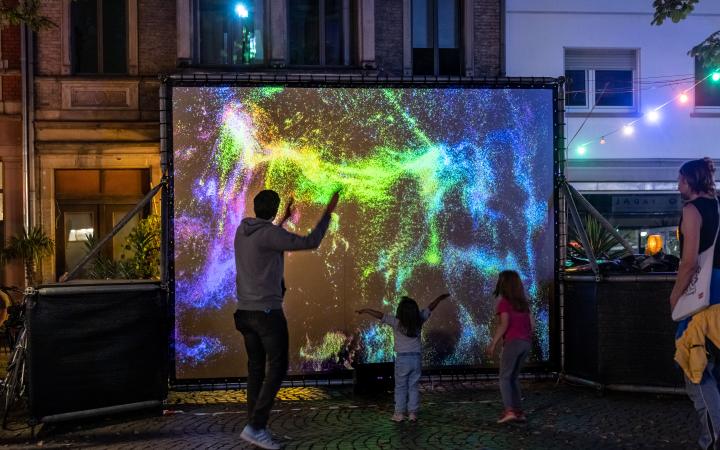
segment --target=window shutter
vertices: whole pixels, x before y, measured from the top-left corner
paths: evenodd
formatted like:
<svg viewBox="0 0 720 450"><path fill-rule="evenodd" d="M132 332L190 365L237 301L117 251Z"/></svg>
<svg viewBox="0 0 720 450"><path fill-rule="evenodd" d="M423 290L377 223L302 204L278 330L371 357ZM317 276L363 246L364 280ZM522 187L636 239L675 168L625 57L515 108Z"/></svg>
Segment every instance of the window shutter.
<svg viewBox="0 0 720 450"><path fill-rule="evenodd" d="M590 69L601 70L635 70L637 61L636 56L638 52L634 49L569 49L565 48L565 70L571 70L575 69L580 70Z"/></svg>

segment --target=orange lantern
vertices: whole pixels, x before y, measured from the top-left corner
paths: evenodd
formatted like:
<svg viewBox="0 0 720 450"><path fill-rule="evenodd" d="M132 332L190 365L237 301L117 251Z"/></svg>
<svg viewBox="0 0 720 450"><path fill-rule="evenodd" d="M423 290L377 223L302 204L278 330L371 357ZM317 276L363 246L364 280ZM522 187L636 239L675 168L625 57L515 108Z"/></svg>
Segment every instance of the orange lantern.
<svg viewBox="0 0 720 450"><path fill-rule="evenodd" d="M663 240L661 235L655 234L653 235L649 235L647 239L646 250L646 255L655 255L662 251L663 247Z"/></svg>

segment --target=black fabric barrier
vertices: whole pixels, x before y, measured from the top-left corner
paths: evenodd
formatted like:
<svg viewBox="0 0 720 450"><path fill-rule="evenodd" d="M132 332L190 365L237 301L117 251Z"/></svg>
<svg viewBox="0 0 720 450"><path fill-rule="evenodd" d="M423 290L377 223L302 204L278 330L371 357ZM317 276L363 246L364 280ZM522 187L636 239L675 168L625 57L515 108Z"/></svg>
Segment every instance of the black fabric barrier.
<svg viewBox="0 0 720 450"><path fill-rule="evenodd" d="M677 324L670 318L669 296L674 282L651 280L648 274L648 281L615 281L589 282L579 281L565 282L564 318L565 322L565 373L603 384L624 384L657 387L683 387L682 373L674 361L674 336Z"/></svg>
<svg viewBox="0 0 720 450"><path fill-rule="evenodd" d="M353 381L354 387L354 393L358 395L376 395L394 390L394 363L388 363L357 364L353 373L354 377Z"/></svg>
<svg viewBox="0 0 720 450"><path fill-rule="evenodd" d="M167 392L168 337L166 294L157 283L138 282L132 283L95 285L73 284L41 287L36 295L29 301L27 313L28 335L28 373L30 410L32 418L39 420L46 416L153 400L164 400Z"/></svg>

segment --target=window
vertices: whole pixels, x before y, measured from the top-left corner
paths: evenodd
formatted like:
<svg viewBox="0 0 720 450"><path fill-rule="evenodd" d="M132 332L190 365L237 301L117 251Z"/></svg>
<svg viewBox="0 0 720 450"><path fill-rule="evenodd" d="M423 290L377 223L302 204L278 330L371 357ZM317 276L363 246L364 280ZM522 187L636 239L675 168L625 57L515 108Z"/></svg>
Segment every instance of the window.
<svg viewBox="0 0 720 450"><path fill-rule="evenodd" d="M127 21L127 0L72 0L71 5L71 21L72 25L71 38L73 72L80 74L98 74L102 73L111 74L127 73L128 68L127 43L128 26Z"/></svg>
<svg viewBox="0 0 720 450"><path fill-rule="evenodd" d="M350 65L350 31L352 4L351 0L289 0L288 5L288 29L289 61L290 65Z"/></svg>
<svg viewBox="0 0 720 450"><path fill-rule="evenodd" d="M264 63L264 45L263 38L265 7L263 0L244 0L240 1L218 0L199 0L198 16L199 34L197 44L200 64L207 65L239 65L260 64Z"/></svg>
<svg viewBox="0 0 720 450"><path fill-rule="evenodd" d="M60 276L66 271L72 270L89 251L91 238L99 239L108 234L112 229L137 203L149 191L150 179L148 169L62 169L55 171L55 193L57 209L56 234L56 275ZM140 217L136 216L113 237L111 245L105 245L101 254L116 260L130 256L124 246L124 241ZM149 207L145 207L143 215L149 214Z"/></svg>
<svg viewBox="0 0 720 450"><path fill-rule="evenodd" d="M694 90L695 92L695 106L699 108L715 108L720 107L720 80L714 81L710 77L715 70L715 68L707 67L703 66L702 60L695 58L695 81L698 83Z"/></svg>
<svg viewBox="0 0 720 450"><path fill-rule="evenodd" d="M678 193L605 193L583 192L585 197L627 240L638 253L644 253L648 236L653 235L661 235L664 253L679 257L679 244L677 236L677 229L683 203Z"/></svg>
<svg viewBox="0 0 720 450"><path fill-rule="evenodd" d="M638 98L636 86L637 70L637 51L632 49L565 49L566 105L569 110L592 110L600 112L634 112L638 110Z"/></svg>
<svg viewBox="0 0 720 450"><path fill-rule="evenodd" d="M412 23L412 55L413 75L462 75L462 66L460 42L460 0L413 0L411 5Z"/></svg>

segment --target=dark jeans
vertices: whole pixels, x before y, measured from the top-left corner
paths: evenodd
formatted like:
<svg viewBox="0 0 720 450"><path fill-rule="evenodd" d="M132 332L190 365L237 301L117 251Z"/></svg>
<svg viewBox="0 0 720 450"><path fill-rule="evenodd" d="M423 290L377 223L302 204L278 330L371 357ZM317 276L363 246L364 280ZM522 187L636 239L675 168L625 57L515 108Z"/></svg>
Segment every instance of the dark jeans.
<svg viewBox="0 0 720 450"><path fill-rule="evenodd" d="M700 383L695 385L685 375L686 392L693 403L701 425L698 443L702 449L719 449L718 437L720 437L720 363L718 360L718 350L708 338L706 343L706 347L708 354L707 364Z"/></svg>
<svg viewBox="0 0 720 450"><path fill-rule="evenodd" d="M686 391L694 406L700 421L700 434L698 442L702 449L713 449L717 448L717 442L720 419L720 389L718 383L719 379L718 368L713 360L709 360L701 381L699 384L694 384L685 376L686 387Z"/></svg>
<svg viewBox="0 0 720 450"><path fill-rule="evenodd" d="M262 429L266 428L269 416L275 397L288 370L288 331L286 319L282 310L258 311L237 310L234 315L236 329L243 334L248 357L247 401L248 407L248 422L254 429Z"/></svg>

